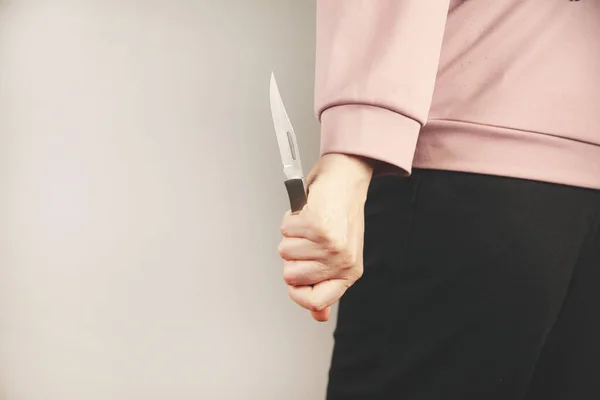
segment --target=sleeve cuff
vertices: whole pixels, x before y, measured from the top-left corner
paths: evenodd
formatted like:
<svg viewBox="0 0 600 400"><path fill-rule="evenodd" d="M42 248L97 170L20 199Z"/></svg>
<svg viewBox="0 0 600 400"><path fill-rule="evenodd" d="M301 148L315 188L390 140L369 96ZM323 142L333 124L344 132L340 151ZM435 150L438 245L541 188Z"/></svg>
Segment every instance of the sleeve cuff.
<svg viewBox="0 0 600 400"><path fill-rule="evenodd" d="M421 126L419 122L396 112L380 107L365 105L342 105L326 109L320 116L321 124L321 155L332 153L339 153L365 157L382 162L374 171L374 175L391 174L409 175L412 170L412 165L418 137Z"/></svg>

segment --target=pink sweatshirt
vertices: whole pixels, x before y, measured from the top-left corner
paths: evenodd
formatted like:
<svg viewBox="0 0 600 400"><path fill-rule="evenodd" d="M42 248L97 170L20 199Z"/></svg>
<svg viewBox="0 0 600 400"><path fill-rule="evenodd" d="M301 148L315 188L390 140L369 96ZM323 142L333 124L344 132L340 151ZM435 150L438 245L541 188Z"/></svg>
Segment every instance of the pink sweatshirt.
<svg viewBox="0 0 600 400"><path fill-rule="evenodd" d="M472 172L529 179L600 189L600 0L318 0L315 110L321 122L321 153L341 153L359 155L385 162L406 175L412 167Z"/></svg>

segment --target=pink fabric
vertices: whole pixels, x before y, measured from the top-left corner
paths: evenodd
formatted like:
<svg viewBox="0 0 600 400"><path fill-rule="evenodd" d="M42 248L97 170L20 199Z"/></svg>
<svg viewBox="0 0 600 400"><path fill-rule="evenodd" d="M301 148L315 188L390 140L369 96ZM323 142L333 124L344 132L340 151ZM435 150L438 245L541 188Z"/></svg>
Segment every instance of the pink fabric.
<svg viewBox="0 0 600 400"><path fill-rule="evenodd" d="M385 162L398 173L410 174L412 167L453 170L509 176L600 189L600 1L536 0L318 0L315 110L321 122L321 154L342 153L360 155Z"/></svg>

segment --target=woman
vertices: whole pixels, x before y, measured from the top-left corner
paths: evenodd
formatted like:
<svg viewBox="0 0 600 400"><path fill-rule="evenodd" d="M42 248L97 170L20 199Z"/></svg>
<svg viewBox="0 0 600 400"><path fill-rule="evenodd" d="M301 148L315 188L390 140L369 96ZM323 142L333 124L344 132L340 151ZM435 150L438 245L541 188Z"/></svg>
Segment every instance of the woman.
<svg viewBox="0 0 600 400"><path fill-rule="evenodd" d="M329 307L341 298L327 395L329 400L373 399L600 399L600 320L597 313L600 297L600 111L600 1L510 0L319 0L317 29L316 110L322 125L322 156L310 175L308 205L300 214L284 216L280 249L290 297L321 321L329 319Z"/></svg>

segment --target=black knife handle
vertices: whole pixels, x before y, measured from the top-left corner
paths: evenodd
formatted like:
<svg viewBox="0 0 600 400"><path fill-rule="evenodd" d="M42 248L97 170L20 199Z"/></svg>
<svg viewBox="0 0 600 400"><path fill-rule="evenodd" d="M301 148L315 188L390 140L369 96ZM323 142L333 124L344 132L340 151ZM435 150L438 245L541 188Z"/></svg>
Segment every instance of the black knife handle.
<svg viewBox="0 0 600 400"><path fill-rule="evenodd" d="M292 213L298 213L303 209L307 202L307 198L303 179L290 179L285 181L285 184L289 199Z"/></svg>

